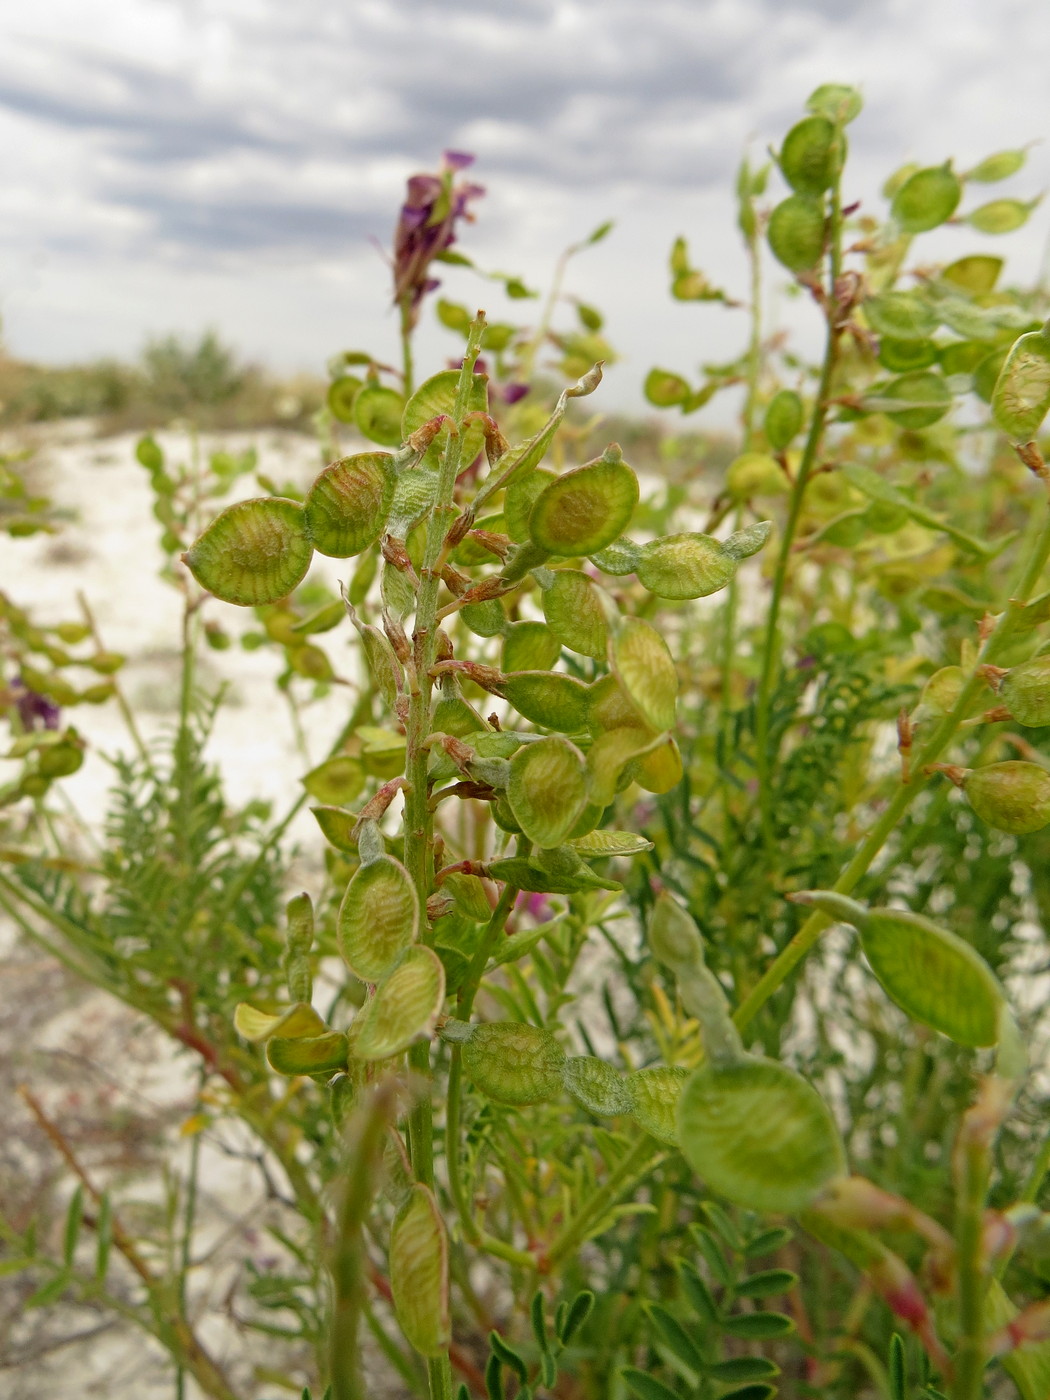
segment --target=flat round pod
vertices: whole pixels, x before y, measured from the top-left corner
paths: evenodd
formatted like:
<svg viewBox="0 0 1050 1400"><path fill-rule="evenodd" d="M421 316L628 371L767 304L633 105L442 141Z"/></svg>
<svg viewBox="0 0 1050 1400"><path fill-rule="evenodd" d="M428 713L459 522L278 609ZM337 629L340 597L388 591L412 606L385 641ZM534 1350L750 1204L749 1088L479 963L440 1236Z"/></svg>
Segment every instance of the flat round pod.
<svg viewBox="0 0 1050 1400"><path fill-rule="evenodd" d="M580 836L571 839L571 844L575 850L588 859L595 859L639 854L653 848L653 843L647 838L637 833L603 829L590 831Z"/></svg>
<svg viewBox="0 0 1050 1400"><path fill-rule="evenodd" d="M952 393L942 376L932 371L918 371L898 376L883 386L879 398L900 401L900 406L884 410L889 418L901 426L912 430L928 427L944 416L952 404Z"/></svg>
<svg viewBox="0 0 1050 1400"><path fill-rule="evenodd" d="M833 1117L817 1091L796 1072L775 1061L752 1056L728 1064L708 1063L693 1074L683 1089L678 1108L678 1136L685 1157L711 1190L748 1210L792 1213L806 1207L829 1181L845 1172L844 1150Z"/></svg>
<svg viewBox="0 0 1050 1400"><path fill-rule="evenodd" d="M637 728L644 727L638 712L614 675L606 674L592 683L588 689L589 709L587 726L592 736L597 739L610 730L621 728Z"/></svg>
<svg viewBox="0 0 1050 1400"><path fill-rule="evenodd" d="M673 1066L657 1066L630 1073L625 1080L625 1086L631 1101L631 1112L642 1128L662 1143L673 1146L679 1146L677 1118L679 1098L689 1073L684 1068Z"/></svg>
<svg viewBox="0 0 1050 1400"><path fill-rule="evenodd" d="M1050 652L1036 657L1008 671L1001 684L1000 697L1016 721L1027 727L1039 727L1050 725Z"/></svg>
<svg viewBox="0 0 1050 1400"><path fill-rule="evenodd" d="M387 854L368 864L360 866L349 882L337 915L337 937L341 954L352 972L363 982L377 983L417 939L419 923L418 897L410 876L402 863Z"/></svg>
<svg viewBox="0 0 1050 1400"><path fill-rule="evenodd" d="M598 586L589 576L578 570L560 569L553 571L551 584L543 590L542 605L549 629L561 644L580 654L604 660L607 648L608 628L607 617Z"/></svg>
<svg viewBox="0 0 1050 1400"><path fill-rule="evenodd" d="M356 555L376 541L385 526L394 494L395 480L390 454L376 452L360 454L338 460L327 467L313 482L304 502L307 530L315 548L327 557L344 558Z"/></svg>
<svg viewBox="0 0 1050 1400"><path fill-rule="evenodd" d="M939 323L939 318L929 298L916 291L890 291L871 298L863 303L864 314L871 328L879 334L900 341L907 340L926 341L933 335Z"/></svg>
<svg viewBox="0 0 1050 1400"><path fill-rule="evenodd" d="M796 123L785 137L778 161L784 177L793 190L801 194L820 195L833 184L842 167L844 154L844 137L835 123L823 115L812 115Z"/></svg>
<svg viewBox="0 0 1050 1400"><path fill-rule="evenodd" d="M955 211L962 196L962 184L951 168L950 161L941 166L920 169L909 176L895 193L891 207L892 214L904 233L913 234L926 231L943 224Z"/></svg>
<svg viewBox="0 0 1050 1400"><path fill-rule="evenodd" d="M512 481L506 489L503 510L506 532L513 542L520 544L529 542L529 516L536 501L549 484L557 480L556 473L543 469L536 469Z"/></svg>
<svg viewBox="0 0 1050 1400"><path fill-rule="evenodd" d="M629 617L622 619L610 637L609 652L609 665L618 682L645 722L658 732L672 728L675 721L678 678L673 659L665 641L659 632L642 618Z"/></svg>
<svg viewBox="0 0 1050 1400"><path fill-rule="evenodd" d="M366 384L358 391L353 404L353 417L355 425L365 438L382 446L397 446L402 442L401 421L405 405L403 396L393 389L374 383Z"/></svg>
<svg viewBox="0 0 1050 1400"><path fill-rule="evenodd" d="M400 427L399 441L407 439L411 433L441 414L453 418L460 373L458 369L439 372L423 382L405 405ZM484 432L480 422L474 421L467 426L461 447L460 468L468 466L482 449L484 442ZM488 412L487 375L474 373L468 393L467 412ZM449 435L447 427L442 427L427 449L422 462L426 468L436 469L441 461Z"/></svg>
<svg viewBox="0 0 1050 1400"><path fill-rule="evenodd" d="M618 577L626 576L635 572L640 556L641 547L629 539L621 538L599 551L592 552L590 556L591 562L604 573Z"/></svg>
<svg viewBox="0 0 1050 1400"><path fill-rule="evenodd" d="M879 342L878 361L883 367L895 373L907 373L927 368L938 363L940 358L937 345L933 341L911 340L899 340L884 335Z"/></svg>
<svg viewBox="0 0 1050 1400"><path fill-rule="evenodd" d="M451 1338L448 1268L448 1237L443 1220L432 1192L422 1183L414 1183L395 1217L391 1230L389 1254L390 1287L398 1323L411 1346L422 1356L435 1357L446 1354Z"/></svg>
<svg viewBox="0 0 1050 1400"><path fill-rule="evenodd" d="M998 426L1015 442L1025 442L1034 439L1050 409L1050 321L1042 329L1022 335L1011 348L1001 369L991 394L993 415Z"/></svg>
<svg viewBox="0 0 1050 1400"><path fill-rule="evenodd" d="M433 949L416 944L405 951L399 961L355 1018L354 1024L360 1026L351 1043L351 1053L355 1058L372 1061L386 1059L405 1050L416 1040L432 1033L445 999L445 974L443 965Z"/></svg>
<svg viewBox="0 0 1050 1400"><path fill-rule="evenodd" d="M507 615L499 599L493 598L465 605L460 610L460 616L465 626L476 635L487 638L501 635L507 628Z"/></svg>
<svg viewBox="0 0 1050 1400"><path fill-rule="evenodd" d="M579 1056L566 1059L562 1068L562 1078L565 1089L585 1110L598 1116L612 1117L632 1112L633 1102L622 1075L610 1064L594 1056Z"/></svg>
<svg viewBox="0 0 1050 1400"><path fill-rule="evenodd" d="M811 269L819 262L823 254L825 237L825 215L822 201L810 195L793 194L776 206L771 214L767 231L769 246L777 260L790 270L797 273Z"/></svg>
<svg viewBox="0 0 1050 1400"><path fill-rule="evenodd" d="M801 398L795 390L783 389L775 394L766 409L763 425L764 432L771 448L775 451L782 451L787 448L801 429L804 416L804 406Z"/></svg>
<svg viewBox="0 0 1050 1400"><path fill-rule="evenodd" d="M638 759L633 771L634 779L643 790L659 795L669 791L681 782L684 772L684 766L678 743L674 736L669 734L661 745Z"/></svg>
<svg viewBox="0 0 1050 1400"><path fill-rule="evenodd" d="M275 603L290 595L307 574L313 551L302 506L285 498L271 497L238 502L218 514L182 558L202 587L219 599L244 607Z"/></svg>
<svg viewBox="0 0 1050 1400"><path fill-rule="evenodd" d="M545 487L536 500L529 515L529 534L532 542L552 555L567 557L590 554L599 551L617 539L628 526L639 498L639 486L634 472L619 455L610 454L567 472Z"/></svg>
<svg viewBox="0 0 1050 1400"><path fill-rule="evenodd" d="M308 772L300 781L309 795L324 805L345 807L352 803L364 788L366 779L364 769L359 759L351 755L340 754L324 762Z"/></svg>
<svg viewBox="0 0 1050 1400"><path fill-rule="evenodd" d="M660 597L678 600L707 596L725 587L733 577L737 562L716 539L699 533L684 533L655 540L642 546L636 570L639 581L651 592ZM767 458L775 479L784 482L783 474L773 459ZM730 485L734 495L740 494ZM754 458L761 454L747 454ZM738 458L733 467L743 460Z"/></svg>
<svg viewBox="0 0 1050 1400"><path fill-rule="evenodd" d="M854 120L862 109L863 101L861 94L854 88L839 84L824 84L817 87L807 100L806 105L807 110L824 115L837 123L846 124Z"/></svg>
<svg viewBox="0 0 1050 1400"><path fill-rule="evenodd" d="M506 674L495 688L497 693L507 700L525 719L543 727L566 733L580 732L586 728L591 706L591 697L587 686L576 678L557 672L536 671Z"/></svg>
<svg viewBox="0 0 1050 1400"><path fill-rule="evenodd" d="M629 783L629 776L625 776L625 772L651 742L653 738L650 730L633 725L606 730L595 739L588 752L586 761L587 787L590 801L602 810L613 802L618 792Z"/></svg>
<svg viewBox="0 0 1050 1400"><path fill-rule="evenodd" d="M546 850L561 845L573 829L587 801L587 786L583 754L569 740L559 735L553 735L523 746L510 759L510 772L506 792L511 809L525 836Z"/></svg>
<svg viewBox="0 0 1050 1400"><path fill-rule="evenodd" d="M464 1071L480 1091L497 1102L518 1106L548 1102L558 1099L562 1090L562 1070L566 1057L564 1051L552 1035L538 1027L526 1023L510 1022L491 1022L477 1026L462 1048L462 1060Z"/></svg>
<svg viewBox="0 0 1050 1400"><path fill-rule="evenodd" d="M273 1037L266 1043L266 1054L268 1062L277 1073L290 1076L332 1073L346 1068L348 1053L348 1042L345 1034L333 1031L317 1037L293 1038Z"/></svg>
<svg viewBox="0 0 1050 1400"><path fill-rule="evenodd" d="M333 380L328 389L326 400L328 409L337 420L344 423L354 422L353 410L354 402L363 384L361 379L352 375L344 375Z"/></svg>
<svg viewBox="0 0 1050 1400"><path fill-rule="evenodd" d="M538 621L526 620L508 624L504 632L501 666L505 672L530 671L545 671L555 664L561 652L561 643L546 624Z"/></svg>
<svg viewBox="0 0 1050 1400"><path fill-rule="evenodd" d="M1017 760L1010 760L968 771L962 782L963 791L975 813L991 827L1016 835L1029 834L1050 824L1050 772L1036 764Z"/></svg>
<svg viewBox="0 0 1050 1400"><path fill-rule="evenodd" d="M390 532L399 538L407 538L413 527L428 515L436 498L438 486L438 472L423 467L417 467L404 472L397 480L390 511Z"/></svg>

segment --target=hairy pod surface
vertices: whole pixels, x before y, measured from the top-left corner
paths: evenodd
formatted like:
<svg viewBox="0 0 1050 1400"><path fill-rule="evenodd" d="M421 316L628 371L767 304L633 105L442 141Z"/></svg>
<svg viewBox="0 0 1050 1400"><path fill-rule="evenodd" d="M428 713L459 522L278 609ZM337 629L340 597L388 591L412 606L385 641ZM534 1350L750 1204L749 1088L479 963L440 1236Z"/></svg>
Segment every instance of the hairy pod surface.
<svg viewBox="0 0 1050 1400"><path fill-rule="evenodd" d="M349 882L337 915L337 937L341 954L354 975L366 983L378 982L418 937L419 921L418 896L407 869L393 857L383 854L379 859L359 867Z"/></svg>
<svg viewBox="0 0 1050 1400"><path fill-rule="evenodd" d="M825 237L825 216L822 201L810 195L793 194L777 205L771 214L766 237L776 259L791 271L797 273L808 271L817 265L823 256Z"/></svg>
<svg viewBox="0 0 1050 1400"><path fill-rule="evenodd" d="M1001 682L1000 693L1001 699L1017 722L1027 727L1039 727L1050 725L1050 653L1046 653L1009 670Z"/></svg>
<svg viewBox="0 0 1050 1400"><path fill-rule="evenodd" d="M645 722L658 732L671 729L675 722L678 681L676 669L666 642L651 624L638 617L625 617L611 633L609 641L609 665L618 682Z"/></svg>
<svg viewBox="0 0 1050 1400"><path fill-rule="evenodd" d="M275 497L240 502L226 508L211 523L182 557L201 586L223 601L243 606L255 606L277 602L292 593L308 572L313 551L302 506L293 501Z"/></svg>
<svg viewBox="0 0 1050 1400"><path fill-rule="evenodd" d="M544 849L560 846L573 830L587 801L587 785L583 755L567 738L553 735L521 747L511 759L507 795L513 813L525 836Z"/></svg>
<svg viewBox="0 0 1050 1400"><path fill-rule="evenodd" d="M478 1089L497 1102L518 1106L549 1102L558 1098L562 1088L562 1070L566 1059L565 1052L552 1035L538 1027L526 1023L510 1022L491 1022L477 1026L463 1046L462 1059L464 1070Z"/></svg>
<svg viewBox="0 0 1050 1400"><path fill-rule="evenodd" d="M655 540L642 546L636 568L638 579L651 593L667 599L681 600L707 596L725 587L735 574L737 562L717 539L697 533L684 533ZM783 478L783 474L772 459L767 459L778 477Z"/></svg>
<svg viewBox="0 0 1050 1400"><path fill-rule="evenodd" d="M417 1182L412 1185L407 1199L397 1213L391 1230L389 1265L391 1291L398 1322L406 1338L416 1351L427 1357L441 1356L451 1341L448 1270L448 1238L441 1214L430 1188Z"/></svg>
<svg viewBox="0 0 1050 1400"><path fill-rule="evenodd" d="M580 654L603 660L606 654L608 633L607 613L597 583L581 571L569 569L559 569L552 572L550 585L543 589L542 604L548 628L559 643Z"/></svg>
<svg viewBox="0 0 1050 1400"><path fill-rule="evenodd" d="M963 790L975 813L991 827L1013 834L1027 834L1041 829L1050 823L1050 772L1036 764L1019 760L1010 760L967 771L962 783Z"/></svg>
<svg viewBox="0 0 1050 1400"><path fill-rule="evenodd" d="M1012 347L1002 367L992 393L992 409L996 423L1014 442L1026 442L1034 438L1050 408L1050 321L1040 329L1021 336Z"/></svg>
<svg viewBox="0 0 1050 1400"><path fill-rule="evenodd" d="M807 1080L779 1062L747 1056L735 1062L705 1065L690 1077L681 1094L678 1112L678 1136L685 1158L714 1192L749 1210L795 1212L809 1204L829 1180L845 1172L845 1158L839 1134L827 1105Z"/></svg>
<svg viewBox="0 0 1050 1400"><path fill-rule="evenodd" d="M395 482L391 457L384 453L367 453L341 459L328 466L315 480L306 496L304 507L307 531L315 549L328 557L345 558L358 554L377 540L386 522L393 497Z"/></svg>
<svg viewBox="0 0 1050 1400"><path fill-rule="evenodd" d="M634 1102L623 1076L612 1066L595 1056L577 1056L566 1059L562 1068L562 1082L569 1094L587 1111L598 1116L612 1117L633 1112Z"/></svg>
<svg viewBox="0 0 1050 1400"><path fill-rule="evenodd" d="M687 1078L687 1070L677 1066L655 1066L632 1072L625 1078L625 1086L631 1102L633 1115L642 1127L664 1145L679 1146L677 1115L678 1104L683 1085Z"/></svg>

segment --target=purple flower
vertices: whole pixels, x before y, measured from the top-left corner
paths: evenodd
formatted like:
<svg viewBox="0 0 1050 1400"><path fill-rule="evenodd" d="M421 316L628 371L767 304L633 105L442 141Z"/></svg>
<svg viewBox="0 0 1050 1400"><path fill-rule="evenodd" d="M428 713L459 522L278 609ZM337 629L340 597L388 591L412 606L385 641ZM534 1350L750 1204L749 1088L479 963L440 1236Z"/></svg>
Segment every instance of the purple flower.
<svg viewBox="0 0 1050 1400"><path fill-rule="evenodd" d="M457 220L472 220L469 202L485 193L483 186L454 180L455 174L473 162L473 156L463 152L446 151L438 174L413 174L409 179L394 238L394 303L403 309L409 330L416 325L423 297L439 285L439 280L428 275L431 262L455 243Z"/></svg>
<svg viewBox="0 0 1050 1400"><path fill-rule="evenodd" d="M37 720L42 721L42 728L50 730L58 730L60 721L60 707L45 696L29 688L19 676L11 683L9 692L14 702L22 728L27 732L37 728Z"/></svg>

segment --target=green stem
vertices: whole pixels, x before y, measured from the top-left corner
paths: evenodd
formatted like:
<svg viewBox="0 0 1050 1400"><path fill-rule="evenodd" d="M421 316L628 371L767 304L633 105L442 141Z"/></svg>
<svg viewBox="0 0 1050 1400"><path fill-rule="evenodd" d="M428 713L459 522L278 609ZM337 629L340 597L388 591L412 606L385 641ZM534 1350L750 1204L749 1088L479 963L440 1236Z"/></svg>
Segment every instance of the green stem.
<svg viewBox="0 0 1050 1400"><path fill-rule="evenodd" d="M963 1125L957 1158L956 1240L959 1335L955 1356L956 1372L950 1393L952 1400L980 1400L983 1393L982 1381L986 1360L984 1312L988 1280L981 1258L984 1210L991 1172L991 1139L982 1131L968 1132L970 1118L982 1111L978 1106L969 1111Z"/></svg>
<svg viewBox="0 0 1050 1400"><path fill-rule="evenodd" d="M912 783L899 785L886 810L870 831L832 888L835 892L849 894L865 874L907 809L929 781L922 769L938 760L969 712L972 702L986 683L974 672L964 687L952 711L942 721L915 760ZM742 1030L796 968L832 921L817 911L807 919L738 1008L733 1018ZM1011 602L1025 604L1034 592L1050 555L1050 510L1029 555ZM1020 610L1008 602L997 624L981 649L976 665L993 664L1002 655L1014 631Z"/></svg>
<svg viewBox="0 0 1050 1400"><path fill-rule="evenodd" d="M823 435L842 328L839 324L835 292L841 266L841 209L839 184L831 192L830 223L830 254L827 293L827 332L824 358L809 431L790 498L788 513L772 581L772 594L767 618L762 667L756 704L756 765L759 782L759 800L763 836L767 849L772 850L774 843L771 780L774 756L770 749L770 712L773 686L779 659L779 618L793 546L807 485L816 462Z"/></svg>
<svg viewBox="0 0 1050 1400"><path fill-rule="evenodd" d="M648 1173L656 1167L664 1156L650 1136L645 1135L630 1148L603 1186L591 1198L587 1204L566 1226L552 1244L546 1255L546 1264L550 1271L585 1242L591 1229L616 1203L621 1196L630 1193Z"/></svg>
<svg viewBox="0 0 1050 1400"><path fill-rule="evenodd" d="M403 392L406 400L414 393L414 370L412 344L411 306L409 296L404 296L399 304L400 320L400 336L402 355Z"/></svg>

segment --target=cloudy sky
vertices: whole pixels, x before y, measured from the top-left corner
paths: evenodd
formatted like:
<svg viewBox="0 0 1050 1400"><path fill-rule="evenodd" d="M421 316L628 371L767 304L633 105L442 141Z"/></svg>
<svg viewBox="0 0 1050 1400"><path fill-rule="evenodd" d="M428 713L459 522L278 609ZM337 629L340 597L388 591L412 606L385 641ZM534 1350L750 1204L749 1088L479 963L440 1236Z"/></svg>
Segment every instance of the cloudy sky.
<svg viewBox="0 0 1050 1400"><path fill-rule="evenodd" d="M687 0L40 0L0 5L0 312L7 351L55 363L99 354L133 355L151 334L215 327L245 354L279 368L320 370L329 353L358 345L392 358L396 343L386 266L376 244L388 243L405 177L436 163L444 146L471 150L488 193L461 245L485 265L543 285L561 248L612 217L615 233L577 262L569 288L607 313L609 336L624 356L606 390L633 406L646 369L656 361L692 374L700 360L734 354L744 333L738 312L669 301L665 258L675 235L689 236L696 260L716 281L740 289L743 270L733 228L732 179L745 148L758 160L801 113L806 95L821 81L860 85L867 105L850 130L853 157L847 194L879 212L881 180L904 160L969 166L989 153L1050 135L1046 78L1050 28L1042 0ZM1017 278L1034 278L1044 258L1050 201L1024 230L998 242ZM445 293L499 314L507 309L495 287L457 269L446 276ZM1041 143L1004 193L1029 196L1050 184L1050 146ZM988 241L963 228L930 239L930 253L972 251ZM455 343L440 329L424 336L422 358L437 366ZM999 192L982 186L971 205Z"/></svg>

